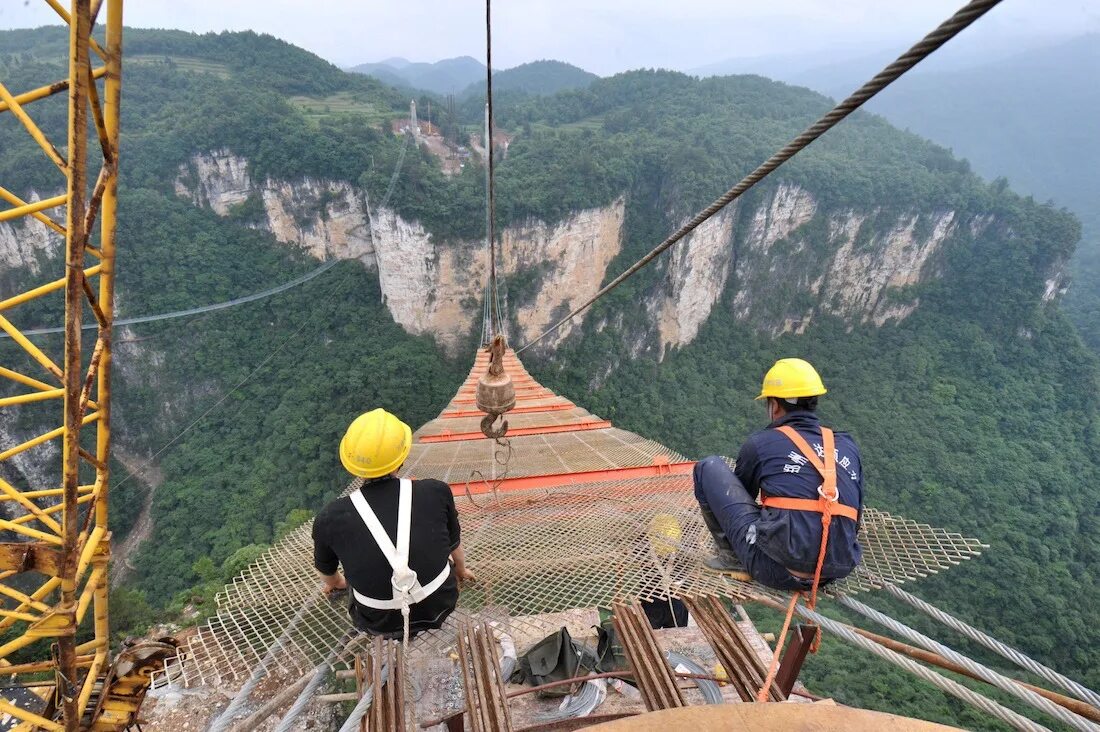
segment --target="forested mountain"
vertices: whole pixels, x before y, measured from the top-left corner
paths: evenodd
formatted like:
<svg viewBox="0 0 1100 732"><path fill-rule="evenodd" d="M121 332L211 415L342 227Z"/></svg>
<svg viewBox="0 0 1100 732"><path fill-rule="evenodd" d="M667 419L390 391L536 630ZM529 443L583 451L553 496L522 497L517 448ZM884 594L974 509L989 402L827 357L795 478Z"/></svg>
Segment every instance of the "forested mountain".
<svg viewBox="0 0 1100 732"><path fill-rule="evenodd" d="M585 88L599 76L567 63L551 60L541 60L523 64L512 68L494 72L493 81L494 91L519 92L534 95L549 95L560 91ZM484 80L480 79L464 91L462 95L484 98L485 92Z"/></svg>
<svg viewBox="0 0 1100 732"><path fill-rule="evenodd" d="M1082 120L1100 120L1100 90L1094 80L1100 72L1100 36L1092 34L1011 53L997 48L985 60L966 55L949 65L932 58L929 70L919 67L871 101L867 107L898 125L946 146L970 162L978 173L990 179L1004 176L1015 190L1069 208L1084 224L1084 237L1072 267L1073 279L1065 302L1069 313L1089 345L1100 351L1100 155L1100 141L1095 124L1082 124ZM755 72L842 98L890 60L887 53L839 65L771 63L753 66Z"/></svg>
<svg viewBox="0 0 1100 732"><path fill-rule="evenodd" d="M412 63L404 59L391 59L376 63L365 63L352 67L347 71L372 76L388 84L400 87L431 92L440 95L457 94L484 77L486 72L485 66L478 60L468 56L464 56L431 63L421 62Z"/></svg>
<svg viewBox="0 0 1100 732"><path fill-rule="evenodd" d="M671 254L602 301L569 333L524 354L538 379L607 418L693 457L730 452L765 419L753 398L764 370L776 356L802 355L818 364L830 388L823 417L855 435L864 453L869 504L983 539L991 545L984 557L919 584L917 592L1094 686L1100 684L1100 409L1097 362L1060 309L1056 293L1080 232L1074 217L982 180L947 150L859 113ZM457 170L427 146L408 148L388 206L380 206L405 143L390 125L407 112L408 100L363 75L346 74L292 46L258 35L131 31L127 37L118 280L120 315L148 314L219 301L286 281L317 266L319 255L350 259L298 290L194 319L133 326L118 334L116 432L120 450L140 464L227 392L226 401L157 457L152 536L129 561L136 570L114 606L123 629L205 597L282 531L339 493L345 480L334 449L341 430L360 410L383 404L416 425L437 413L466 373L476 339L483 218L483 173L475 157ZM756 77L698 78L639 70L545 97L514 96L499 107L499 123L510 139L498 169L507 312L516 346L572 300L617 273L829 107L823 96ZM811 687L842 701L979 728L990 725L928 687L830 647L809 668ZM53 195L58 179L8 115L0 117L0 180L24 194ZM64 34L48 30L0 36L6 82L19 90L64 75L49 50ZM56 243L0 223L0 284L5 292L41 279L36 266L57 257ZM111 504L118 537L126 534L150 489L119 465ZM440 114L460 139L481 128L479 105ZM3 435L32 434L43 413L27 406L0 425ZM64 126L63 103L36 105L39 123L55 134ZM44 324L54 300L13 312L20 326ZM10 343L0 341L0 363L25 365ZM43 335L37 342L56 355L61 340Z"/></svg>

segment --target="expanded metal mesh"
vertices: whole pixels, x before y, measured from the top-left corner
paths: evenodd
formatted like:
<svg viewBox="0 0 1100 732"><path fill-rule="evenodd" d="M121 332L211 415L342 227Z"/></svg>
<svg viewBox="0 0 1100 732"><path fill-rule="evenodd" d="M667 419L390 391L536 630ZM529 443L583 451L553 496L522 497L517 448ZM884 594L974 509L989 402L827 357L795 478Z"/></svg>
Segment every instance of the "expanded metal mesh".
<svg viewBox="0 0 1100 732"><path fill-rule="evenodd" d="M476 570L480 581L461 592L460 607L443 628L416 636L409 653L441 658L453 649L458 620L491 619L506 633L510 627L531 638L557 629L539 627L539 616L624 601L698 595L718 595L741 601L778 592L704 569L701 561L714 553L713 542L701 520L688 474L672 472L667 466L687 459L664 446L617 427L511 437L502 445L489 439L415 443L402 474L448 481L456 491L468 561ZM322 599L312 562L311 522L294 531L237 577L218 598L218 613L190 639L182 663L170 663L157 681L176 680L185 685L242 682L256 669L292 669L304 674L341 646L339 661L348 662L362 643L347 636L351 628L345 602ZM859 536L865 552L862 566L850 577L827 588L827 593L855 593L875 589L882 580L899 584L939 572L980 553L982 545L976 540L866 507ZM605 473L572 484L514 490L499 479L619 470L634 470L630 480ZM573 408L508 415L513 427L551 426L596 419L583 409ZM418 432L417 436L477 430L480 418L436 418ZM476 364L464 391L485 367ZM648 477L636 477L638 469L653 468ZM480 496L462 495L467 485Z"/></svg>

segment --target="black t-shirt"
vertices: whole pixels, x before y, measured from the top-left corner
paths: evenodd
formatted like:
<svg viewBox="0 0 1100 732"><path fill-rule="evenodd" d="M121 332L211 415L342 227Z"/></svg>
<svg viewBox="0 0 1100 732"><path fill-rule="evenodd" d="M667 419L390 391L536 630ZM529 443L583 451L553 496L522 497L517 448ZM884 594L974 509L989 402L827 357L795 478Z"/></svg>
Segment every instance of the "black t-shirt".
<svg viewBox="0 0 1100 732"><path fill-rule="evenodd" d="M342 564L348 585L367 597L383 600L392 598L392 569L348 496L344 496L328 504L316 518L313 528L315 567L323 573L332 576ZM451 488L440 480L413 480L409 565L424 586L437 577L449 560L449 554L460 544L460 528ZM453 571L440 588L422 601L411 606L411 632L439 627L456 605L458 597L457 579ZM366 482L360 490L390 538L395 544L400 485L398 478ZM400 610L378 610L362 606L351 596L349 613L358 629L376 634L400 636L403 624Z"/></svg>

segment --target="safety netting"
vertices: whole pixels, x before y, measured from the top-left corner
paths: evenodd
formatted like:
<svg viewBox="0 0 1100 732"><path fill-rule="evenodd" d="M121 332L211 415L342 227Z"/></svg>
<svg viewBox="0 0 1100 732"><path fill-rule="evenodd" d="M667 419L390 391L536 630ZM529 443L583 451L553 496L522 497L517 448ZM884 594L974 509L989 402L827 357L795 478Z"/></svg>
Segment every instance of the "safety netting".
<svg viewBox="0 0 1100 732"><path fill-rule="evenodd" d="M616 427L542 388L510 353L504 364L517 385L517 408L508 417L513 436L494 441L479 434L480 414L455 418L447 416L477 409L467 402L487 364L480 355L469 377L440 417L420 429L402 474L416 478L436 478L450 483L460 512L468 564L477 569L478 581L462 591L459 609L444 628L415 637L409 653L440 654L453 644L457 620L488 617L505 628L511 623L536 623L541 615L628 601L714 594L740 601L777 593L759 585L707 570L701 562L715 551L693 497L689 460L661 444ZM241 574L218 596L218 612L190 639L180 662L168 664L165 677L186 685L237 682L275 668L308 671L338 649L336 658L350 659L361 642L352 632L345 602L322 598L312 559L311 523L292 532ZM867 507L859 530L865 558L856 573L826 589L831 594L851 594L875 589L885 582L901 585L939 572L979 554L983 546L978 540Z"/></svg>

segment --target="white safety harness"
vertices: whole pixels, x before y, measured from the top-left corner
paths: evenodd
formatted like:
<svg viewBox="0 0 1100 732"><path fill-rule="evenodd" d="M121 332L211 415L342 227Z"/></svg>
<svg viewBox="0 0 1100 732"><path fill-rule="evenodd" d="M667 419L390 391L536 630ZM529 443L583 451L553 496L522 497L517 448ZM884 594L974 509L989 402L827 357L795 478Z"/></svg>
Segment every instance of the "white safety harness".
<svg viewBox="0 0 1100 732"><path fill-rule="evenodd" d="M351 588L355 599L365 607L381 610L400 610L404 618L407 635L408 622L411 605L420 602L438 590L450 574L450 562L446 562L440 574L426 585L421 585L415 572L408 567L412 508L412 480L401 479L397 523L397 544L395 545L360 491L353 491L350 495L352 502L393 571L391 582L393 593L391 599L379 599L368 597Z"/></svg>

